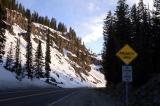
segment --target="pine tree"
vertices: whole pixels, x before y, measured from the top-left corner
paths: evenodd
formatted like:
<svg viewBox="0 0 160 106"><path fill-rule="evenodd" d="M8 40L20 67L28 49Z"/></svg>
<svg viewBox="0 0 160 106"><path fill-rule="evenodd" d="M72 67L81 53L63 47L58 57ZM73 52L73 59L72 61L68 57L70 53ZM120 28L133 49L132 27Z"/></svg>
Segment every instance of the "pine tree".
<svg viewBox="0 0 160 106"><path fill-rule="evenodd" d="M152 42L153 56L153 66L155 71L154 72L155 74L160 73L160 50L159 52L160 44L160 29L159 31L160 27L160 15L159 17L160 13L160 0L156 0L154 1L154 5L156 9L156 10L153 15L154 15L152 21L153 19L153 24L152 31L153 35L152 38Z"/></svg>
<svg viewBox="0 0 160 106"><path fill-rule="evenodd" d="M11 41L10 50L8 52L5 66L6 69L11 70L13 65L13 46L12 48L13 44Z"/></svg>
<svg viewBox="0 0 160 106"><path fill-rule="evenodd" d="M139 86L144 83L148 80L151 74L153 69L152 68L152 59L151 52L152 52L150 44L150 39L152 35L151 34L151 28L149 15L148 11L145 6L143 2L143 0L140 0L139 4L138 2L137 13L137 21L135 21L136 30L135 31L134 39L131 40L134 40L134 47L138 53L139 55L136 61L133 65L135 68L134 75L133 80L134 78L133 86ZM145 75L142 74L145 73ZM140 76L144 75L143 76L143 77ZM146 67L141 67L144 66Z"/></svg>
<svg viewBox="0 0 160 106"><path fill-rule="evenodd" d="M74 40L76 39L76 33L74 29L70 27L69 32L71 36L71 39Z"/></svg>
<svg viewBox="0 0 160 106"><path fill-rule="evenodd" d="M50 27L56 30L57 30L57 23L55 18L52 18L51 20Z"/></svg>
<svg viewBox="0 0 160 106"><path fill-rule="evenodd" d="M51 60L50 51L50 37L49 33L50 35L50 30L48 29L47 37L46 42L46 48L45 61L45 71L46 71L45 75L47 79L46 81L49 82L50 72L51 71L50 66L51 61L50 58Z"/></svg>
<svg viewBox="0 0 160 106"><path fill-rule="evenodd" d="M104 39L103 56L102 54L103 60L102 65L103 63L103 69L105 72L105 76L108 82L108 84L113 84L113 85L118 83L121 82L121 69L122 63L115 55L122 46L127 43L130 44L131 40L131 24L130 19L129 8L127 4L126 5L126 0L119 0L118 3L115 16L112 16L110 11L104 22L104 26L103 31Z"/></svg>
<svg viewBox="0 0 160 106"><path fill-rule="evenodd" d="M22 13L23 9L23 7L21 3L19 3L18 6L18 11Z"/></svg>
<svg viewBox="0 0 160 106"><path fill-rule="evenodd" d="M154 7L156 8L155 15L160 15L160 0L154 0Z"/></svg>
<svg viewBox="0 0 160 106"><path fill-rule="evenodd" d="M131 15L130 19L131 17L131 22L132 26L131 31L132 42L136 41L135 40L136 35L137 35L139 24L139 18L137 12L137 8L135 4L134 4L131 9L130 15L131 13L130 17Z"/></svg>
<svg viewBox="0 0 160 106"><path fill-rule="evenodd" d="M32 19L34 22L38 22L38 20L39 16L37 12L34 11L33 15L32 13Z"/></svg>
<svg viewBox="0 0 160 106"><path fill-rule="evenodd" d="M65 25L63 25L65 24L60 22L58 25L58 26L57 30L63 33L68 31L67 30L67 29Z"/></svg>
<svg viewBox="0 0 160 106"><path fill-rule="evenodd" d="M2 8L1 3L0 5L0 63L3 63L3 59L2 58L5 52L4 50L6 38L5 35L5 30L6 26L4 22L5 18L6 20L5 13L5 9Z"/></svg>
<svg viewBox="0 0 160 106"><path fill-rule="evenodd" d="M143 0L139 0L138 6L137 11L138 9L138 14L140 18L143 18L144 12L144 7L145 9Z"/></svg>
<svg viewBox="0 0 160 106"><path fill-rule="evenodd" d="M113 46L113 50L116 50L112 52L114 55L114 56L109 57L116 63L113 63L114 65L113 73L112 71L114 77L112 79L112 83L115 84L119 83L120 82L122 78L121 73L121 69L123 64L122 61L121 61L117 58L115 58L115 55L117 53L120 48L121 48L126 44L132 44L130 43L131 41L131 23L129 17L129 8L127 4L126 5L126 0L119 0L118 3L116 11L116 19L117 17L115 24L115 28L114 26L115 31L114 31L115 33L110 42L115 43L111 45Z"/></svg>
<svg viewBox="0 0 160 106"><path fill-rule="evenodd" d="M21 63L20 56L20 39L17 39L17 42L15 56L15 61L13 69L17 75L18 76L20 76L22 73Z"/></svg>
<svg viewBox="0 0 160 106"><path fill-rule="evenodd" d="M119 39L120 43L118 44L122 46L125 42L126 43L129 42L131 33L130 28L131 24L130 26L129 12L129 8L127 4L126 5L126 0L119 0L118 3L117 9L116 12L117 21L116 24L116 31L117 29L116 34L117 39Z"/></svg>
<svg viewBox="0 0 160 106"><path fill-rule="evenodd" d="M19 57L19 61L18 70L16 72L17 75L16 76L17 80L21 81L22 79L22 77L23 79L25 75L24 74L22 65L21 60L21 52L18 54L20 54Z"/></svg>
<svg viewBox="0 0 160 106"><path fill-rule="evenodd" d="M44 57L43 56L41 44L41 43L40 39L39 42L35 56L35 62L34 66L35 74L37 78L42 78L43 76L43 69L42 69L44 65L43 59Z"/></svg>
<svg viewBox="0 0 160 106"><path fill-rule="evenodd" d="M11 0L11 9L14 10L16 9L16 0Z"/></svg>
<svg viewBox="0 0 160 106"><path fill-rule="evenodd" d="M45 15L44 21L44 25L49 26L50 25L50 21L48 17L46 16Z"/></svg>
<svg viewBox="0 0 160 106"><path fill-rule="evenodd" d="M6 0L2 0L0 1L1 5L1 6L9 8L9 5L10 1Z"/></svg>
<svg viewBox="0 0 160 106"><path fill-rule="evenodd" d="M32 50L31 35L31 17L30 10L27 10L26 15L28 19L28 23L27 34L27 40L26 55L26 69L28 73L28 78L32 79L33 77L33 73L32 58Z"/></svg>
<svg viewBox="0 0 160 106"><path fill-rule="evenodd" d="M103 59L102 64L105 76L105 77L107 80L107 85L110 85L115 83L116 77L115 78L116 74L116 71L115 66L116 68L115 57L115 48L114 35L115 37L114 24L115 24L114 21L115 21L113 16L112 15L111 11L110 10L104 21L103 33L104 37L103 52L102 57Z"/></svg>

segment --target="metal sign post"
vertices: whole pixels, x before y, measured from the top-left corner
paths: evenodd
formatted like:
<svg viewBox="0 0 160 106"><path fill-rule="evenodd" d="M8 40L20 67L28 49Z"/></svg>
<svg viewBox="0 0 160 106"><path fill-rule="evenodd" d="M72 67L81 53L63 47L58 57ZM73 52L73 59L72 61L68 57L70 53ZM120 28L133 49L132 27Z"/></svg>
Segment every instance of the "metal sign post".
<svg viewBox="0 0 160 106"><path fill-rule="evenodd" d="M128 106L128 86L129 82L132 82L132 66L129 66L125 65L127 66L122 66L122 81L125 82L125 106Z"/></svg>
<svg viewBox="0 0 160 106"><path fill-rule="evenodd" d="M127 65L130 64L138 55L127 43L124 47L117 52L116 56L120 58L126 65L122 66L122 81L125 82L125 101L124 106L128 106L129 102L127 101L129 100L128 97L128 86L129 82L132 82L132 66Z"/></svg>
<svg viewBox="0 0 160 106"><path fill-rule="evenodd" d="M128 96L129 98L128 93L128 82L125 82L125 105L123 106L128 106Z"/></svg>

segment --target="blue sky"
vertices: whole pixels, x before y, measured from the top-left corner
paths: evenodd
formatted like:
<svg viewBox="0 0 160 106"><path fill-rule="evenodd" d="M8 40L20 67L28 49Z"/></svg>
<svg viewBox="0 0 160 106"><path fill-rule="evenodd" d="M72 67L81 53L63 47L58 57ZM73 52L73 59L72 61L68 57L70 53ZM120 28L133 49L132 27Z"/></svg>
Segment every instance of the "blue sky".
<svg viewBox="0 0 160 106"><path fill-rule="evenodd" d="M49 18L53 17L57 19L58 23L60 21L65 23L67 26L68 27L73 27L77 33L78 36L81 37L88 49L89 47L93 52L97 53L101 53L103 45L103 20L105 17L105 16L109 10L115 10L117 0L16 0L20 2L24 5L24 6L28 8L32 11L37 11L40 15L44 16L48 16ZM127 0L128 4L138 3L138 0ZM152 0L144 0L146 3L152 5Z"/></svg>

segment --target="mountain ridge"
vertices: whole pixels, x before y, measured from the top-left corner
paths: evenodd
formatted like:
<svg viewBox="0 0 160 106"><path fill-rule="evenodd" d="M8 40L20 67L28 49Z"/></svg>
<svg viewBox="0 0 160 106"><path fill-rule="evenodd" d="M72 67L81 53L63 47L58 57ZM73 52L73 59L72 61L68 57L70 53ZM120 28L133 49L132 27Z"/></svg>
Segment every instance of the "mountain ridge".
<svg viewBox="0 0 160 106"><path fill-rule="evenodd" d="M51 78L52 84L62 87L83 87L81 86L90 87L104 87L106 82L102 73L96 70L100 70L99 66L96 67L96 65L101 64L101 60L97 60L94 55L89 53L89 52L81 42L75 38L75 41L72 41L71 37L72 37L69 32L60 32L46 26L38 23L32 22L32 32L31 36L33 47L33 55L35 52L38 42L36 41L41 40L42 44L43 52L44 55L45 48L46 32L48 28L51 32L50 36L51 38L51 45L50 43L51 51L51 68L52 70L50 74L51 74ZM15 47L16 42L16 38L17 40L19 38L21 42L20 47L22 54L21 53L23 67L25 64L25 48L26 44L25 37L27 22L27 18L25 17L20 13L14 10L6 9L7 13L6 17L7 17L6 23L7 27L5 35L6 35L7 39L6 45L10 45L11 41ZM93 68L94 61L98 61L94 67ZM6 46L5 51L7 51L10 49ZM5 58L7 58L7 54L5 54Z"/></svg>

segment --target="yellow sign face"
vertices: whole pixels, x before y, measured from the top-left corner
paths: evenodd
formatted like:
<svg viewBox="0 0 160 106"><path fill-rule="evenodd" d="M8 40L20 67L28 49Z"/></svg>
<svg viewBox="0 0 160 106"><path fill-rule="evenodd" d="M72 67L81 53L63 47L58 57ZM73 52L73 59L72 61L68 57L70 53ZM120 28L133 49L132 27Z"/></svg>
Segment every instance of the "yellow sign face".
<svg viewBox="0 0 160 106"><path fill-rule="evenodd" d="M128 65L129 64L135 59L138 55L127 43L124 47L117 52L116 56L120 58L124 63Z"/></svg>

